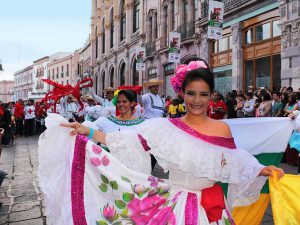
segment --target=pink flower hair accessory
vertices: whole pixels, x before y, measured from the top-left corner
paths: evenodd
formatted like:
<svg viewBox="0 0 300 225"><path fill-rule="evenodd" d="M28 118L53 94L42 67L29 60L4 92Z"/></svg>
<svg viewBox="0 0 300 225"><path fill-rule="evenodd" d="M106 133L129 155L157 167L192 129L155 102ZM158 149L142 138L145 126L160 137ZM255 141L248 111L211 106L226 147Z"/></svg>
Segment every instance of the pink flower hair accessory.
<svg viewBox="0 0 300 225"><path fill-rule="evenodd" d="M171 78L170 82L174 90L177 94L182 95L182 86L185 79L187 73L190 71L201 68L208 69L208 67L205 63L204 61L191 61L188 65L184 65L184 64L177 67L175 76Z"/></svg>

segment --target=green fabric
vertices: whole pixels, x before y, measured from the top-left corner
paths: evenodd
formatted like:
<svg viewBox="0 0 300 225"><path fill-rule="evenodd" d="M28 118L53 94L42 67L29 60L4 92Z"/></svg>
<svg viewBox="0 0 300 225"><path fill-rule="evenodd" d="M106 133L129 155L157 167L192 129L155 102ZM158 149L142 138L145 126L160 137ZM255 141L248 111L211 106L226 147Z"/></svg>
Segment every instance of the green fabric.
<svg viewBox="0 0 300 225"><path fill-rule="evenodd" d="M262 164L266 166L271 165L279 166L282 159L284 153L283 152L281 153L266 153L260 154L255 156L258 161ZM226 197L227 197L228 185L229 184L222 183L218 183L221 185ZM262 193L264 193L268 194L269 192L269 186L267 181L263 188L261 192Z"/></svg>

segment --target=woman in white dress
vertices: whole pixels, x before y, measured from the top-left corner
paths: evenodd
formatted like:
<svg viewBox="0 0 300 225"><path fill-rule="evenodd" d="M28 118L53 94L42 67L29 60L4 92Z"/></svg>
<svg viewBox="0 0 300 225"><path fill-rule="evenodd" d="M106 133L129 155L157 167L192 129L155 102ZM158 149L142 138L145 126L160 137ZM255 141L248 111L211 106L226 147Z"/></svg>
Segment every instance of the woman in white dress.
<svg viewBox="0 0 300 225"><path fill-rule="evenodd" d="M136 131L122 131L108 134L100 131L91 129L78 123L65 123L61 126L72 128L71 135L81 134L96 141L107 145L111 152L119 158L128 158L127 164L134 163L136 158L127 156L138 150L153 154L159 163L169 174L168 186L180 190L171 201L175 201L171 208L162 208L160 212L151 217L144 216L150 211L145 212L144 205L138 204L139 200L146 204L149 199L133 199L128 205L126 216L137 225L148 224L155 219L156 224L187 224L192 225L235 224L229 212L232 207L249 205L258 199L262 186L265 184L267 177L272 175L273 171L277 171L281 178L284 174L283 170L274 166L263 166L251 155L243 150L237 149L229 127L226 123L211 119L206 116L206 111L214 86L214 78L212 73L209 69L207 63L202 61L191 61L188 65L182 65L177 68L176 77L171 81L174 88L179 94L183 93L187 115L181 118L171 119L158 118L147 121L136 127ZM224 200L223 192L216 182L229 183L227 201ZM105 225L110 221L105 215L107 211L103 211L101 219L106 219ZM163 218L159 216L168 210L168 214ZM151 206L155 206L156 202L151 200ZM116 207L120 206L120 202L116 202ZM216 205L209 205L212 201ZM118 220L114 217L113 221Z"/></svg>
<svg viewBox="0 0 300 225"><path fill-rule="evenodd" d="M134 126L141 124L145 120L141 117L137 117L134 115L136 104L137 106L137 95L134 91L130 90L122 90L118 92L116 107L119 112L120 115L116 116L112 115L108 117L100 117L95 121L91 123L89 122L85 122L84 125L86 125L92 128L96 129L105 133L109 133L117 131L125 130L130 129L134 129Z"/></svg>
<svg viewBox="0 0 300 225"><path fill-rule="evenodd" d="M131 130L135 130L136 125L142 124L145 120L141 117L136 117L134 114L137 103L137 95L134 91L130 90L120 90L117 96L116 107L120 115L117 116L111 115L107 117L99 117L96 121L92 122L88 121L84 122L83 125L101 131L105 133L110 133L118 131ZM122 160L120 157L119 160L129 168L135 171L138 171L147 174L151 174L151 169L150 165L142 163L143 164L135 163L128 163L127 159ZM135 155L137 160L140 162L150 160L150 156L142 151L137 151ZM100 143L102 148L109 152L110 151L104 143ZM110 153L117 157L114 152Z"/></svg>

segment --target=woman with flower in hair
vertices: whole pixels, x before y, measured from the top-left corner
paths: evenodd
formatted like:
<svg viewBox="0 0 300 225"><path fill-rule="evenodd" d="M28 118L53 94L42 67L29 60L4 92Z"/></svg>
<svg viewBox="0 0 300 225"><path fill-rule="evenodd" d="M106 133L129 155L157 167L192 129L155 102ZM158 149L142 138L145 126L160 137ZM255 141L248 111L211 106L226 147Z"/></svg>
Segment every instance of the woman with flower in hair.
<svg viewBox="0 0 300 225"><path fill-rule="evenodd" d="M73 224L92 224L96 219L98 224L130 224L143 225L147 224L176 225L200 225L234 224L230 211L232 207L249 205L258 199L261 189L268 177L276 170L281 178L285 172L274 166L263 166L249 153L237 148L229 127L225 122L212 119L205 114L214 89L214 77L205 61L199 59L177 67L176 74L171 83L175 91L183 97L186 107L186 115L181 118L157 118L145 121L131 130L120 131L108 133L92 129L78 123L64 123L59 125L68 128L73 138L77 134L71 179L75 189L69 189L72 196ZM116 155L118 159L127 159L126 165L140 163L134 155L139 151L151 154L156 158L158 163L165 171L169 171L169 180L164 180L127 170L106 152L105 155L111 162L110 166L103 168L100 160L94 159L96 153L95 148L84 136L95 141L107 145L111 153ZM222 189L216 182L229 183L227 199L225 199ZM48 190L44 176L40 176L42 190ZM60 206L64 218L70 217L63 206L67 200ZM53 196L46 194L49 201L54 203ZM84 177L84 184L76 182ZM85 211L85 214L78 215L78 210ZM91 156L93 166L88 165ZM111 222L104 216L109 214ZM98 185L94 184L95 180L99 180ZM44 146L41 141L41 153ZM99 207L102 214L97 214ZM107 213L108 208L112 215ZM80 151L82 145L86 146ZM84 158L82 154L88 154ZM92 192L93 186L97 186ZM59 205L55 202L55 208ZM46 218L54 218L53 215ZM145 164L150 163L145 160Z"/></svg>

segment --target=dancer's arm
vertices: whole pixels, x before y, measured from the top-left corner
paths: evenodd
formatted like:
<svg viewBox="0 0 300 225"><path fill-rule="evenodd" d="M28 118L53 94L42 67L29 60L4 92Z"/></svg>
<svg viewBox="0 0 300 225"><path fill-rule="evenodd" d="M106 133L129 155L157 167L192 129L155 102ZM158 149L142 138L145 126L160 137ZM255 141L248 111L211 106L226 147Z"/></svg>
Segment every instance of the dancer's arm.
<svg viewBox="0 0 300 225"><path fill-rule="evenodd" d="M103 98L102 98L96 94L95 89L91 87L89 89L90 93L91 91L92 96L96 102L102 105L103 106L104 105L103 102L104 102Z"/></svg>
<svg viewBox="0 0 300 225"><path fill-rule="evenodd" d="M61 123L62 128L63 127L66 127L73 128L72 132L71 130L71 134L72 136L78 134L84 135L88 137L89 137L92 131L94 131L94 133L91 138L95 141L100 143L106 145L106 134L103 132L86 127L81 124L77 122L73 122L75 123Z"/></svg>

